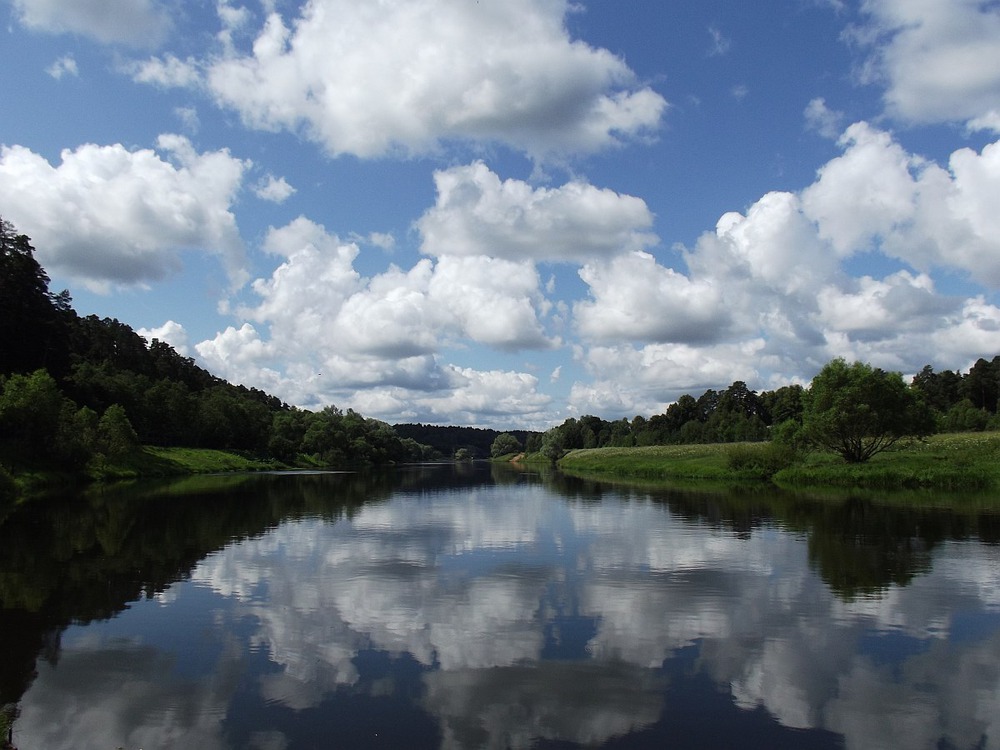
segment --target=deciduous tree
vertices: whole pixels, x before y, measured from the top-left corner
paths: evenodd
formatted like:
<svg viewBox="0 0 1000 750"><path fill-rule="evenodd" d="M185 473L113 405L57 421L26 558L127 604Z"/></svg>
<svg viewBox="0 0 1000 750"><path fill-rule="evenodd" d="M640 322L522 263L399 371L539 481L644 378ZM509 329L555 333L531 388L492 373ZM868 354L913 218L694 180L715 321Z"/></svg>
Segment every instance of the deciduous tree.
<svg viewBox="0 0 1000 750"><path fill-rule="evenodd" d="M908 387L899 373L886 372L861 362L850 364L839 358L828 363L813 380L805 398L803 425L805 437L812 443L840 454L847 462L860 463L891 447L903 438L930 435L934 426L931 411L917 391Z"/></svg>

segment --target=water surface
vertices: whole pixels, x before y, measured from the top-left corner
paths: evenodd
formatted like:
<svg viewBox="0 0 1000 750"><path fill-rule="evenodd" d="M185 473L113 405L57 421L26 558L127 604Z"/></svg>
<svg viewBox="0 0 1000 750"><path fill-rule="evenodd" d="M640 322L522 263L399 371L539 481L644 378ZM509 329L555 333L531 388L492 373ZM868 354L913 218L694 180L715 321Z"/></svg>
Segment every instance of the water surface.
<svg viewBox="0 0 1000 750"><path fill-rule="evenodd" d="M0 527L0 630L3 634L2 702L19 702L13 740L19 748L292 748L325 747L501 748L644 747L701 748L1000 748L1000 521L994 513L900 508L851 497L814 501L778 494L646 492L493 468L440 466L385 473L204 478L41 503L10 512Z"/></svg>

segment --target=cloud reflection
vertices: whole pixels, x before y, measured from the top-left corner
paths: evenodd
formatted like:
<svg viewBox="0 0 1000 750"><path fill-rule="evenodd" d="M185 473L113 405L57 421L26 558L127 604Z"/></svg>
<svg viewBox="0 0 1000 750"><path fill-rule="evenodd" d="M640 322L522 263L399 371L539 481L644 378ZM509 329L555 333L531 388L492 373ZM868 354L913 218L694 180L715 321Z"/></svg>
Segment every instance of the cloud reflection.
<svg viewBox="0 0 1000 750"><path fill-rule="evenodd" d="M805 536L767 525L742 534L675 516L662 504L639 499L593 503L561 500L538 486L512 485L397 497L334 523L313 518L285 524L262 537L240 542L202 560L190 579L156 604L169 612L197 588L222 601L215 615L231 629L244 629L248 648L272 665L255 679L261 701L299 711L315 708L338 690L386 690L385 685L363 684L358 655L374 651L417 662L423 686L419 704L439 722L444 747L526 747L539 737L593 745L656 724L665 713L666 667L681 649L696 650L695 667L742 709L763 708L783 726L796 729L822 728L842 735L850 748L934 746L941 737L958 746L996 747L1000 734L994 708L1000 704L1000 589L995 578L995 549L974 542L945 544L935 551L933 568L905 587L893 586L883 596L846 602L836 596L810 566ZM44 670L25 699L21 725L33 732L48 717L98 711L120 717L116 735L157 745L141 705L165 699L146 663L164 654L129 661L131 691L113 690L115 650L107 645L102 651L70 650L57 669ZM212 747L211 719L224 712L233 683L215 674L190 693L191 707L161 719L160 731ZM84 658L96 662L85 707L61 690L63 675ZM255 734L263 745L281 746L281 734Z"/></svg>

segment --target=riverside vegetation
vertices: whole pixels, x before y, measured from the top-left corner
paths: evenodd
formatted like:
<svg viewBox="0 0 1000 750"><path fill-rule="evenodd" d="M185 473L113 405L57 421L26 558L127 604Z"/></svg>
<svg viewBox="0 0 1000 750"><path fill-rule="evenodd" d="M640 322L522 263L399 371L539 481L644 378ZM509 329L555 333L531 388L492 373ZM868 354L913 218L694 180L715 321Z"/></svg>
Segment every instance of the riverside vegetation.
<svg viewBox="0 0 1000 750"><path fill-rule="evenodd" d="M808 388L791 385L758 394L739 380L723 391L709 389L699 396L683 395L662 414L609 422L594 416L572 418L544 433L414 425L391 425L331 406L316 412L294 408L261 391L232 384L212 375L162 341L148 342L119 320L76 315L69 292L52 293L29 239L0 218L0 499L16 496L23 487L62 478L74 481L213 471L241 471L288 467L339 467L440 459L526 455L525 460L557 462L562 469L632 479L685 479L855 486L986 487L998 482L997 414L1000 358L981 359L965 374L926 367L909 382L863 363L829 362Z"/></svg>

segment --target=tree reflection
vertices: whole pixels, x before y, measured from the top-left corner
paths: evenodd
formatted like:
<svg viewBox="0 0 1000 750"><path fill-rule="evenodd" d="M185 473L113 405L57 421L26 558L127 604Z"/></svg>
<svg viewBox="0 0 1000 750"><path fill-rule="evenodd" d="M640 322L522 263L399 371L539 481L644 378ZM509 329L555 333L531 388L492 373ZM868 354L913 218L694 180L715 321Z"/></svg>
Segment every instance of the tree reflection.
<svg viewBox="0 0 1000 750"><path fill-rule="evenodd" d="M67 626L113 617L134 600L151 597L189 575L200 559L234 541L260 535L287 519L308 516L334 519L352 516L363 504L384 501L400 483L392 473L369 474L343 474L226 476L186 478L178 481L105 488L82 494L32 501L9 513L0 525L0 649L0 705L16 702L32 680L36 655L58 658L58 634Z"/></svg>

